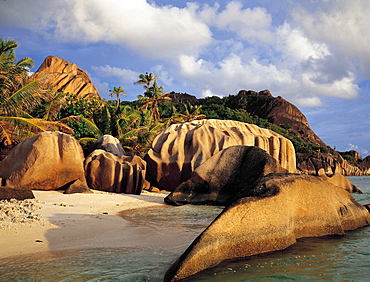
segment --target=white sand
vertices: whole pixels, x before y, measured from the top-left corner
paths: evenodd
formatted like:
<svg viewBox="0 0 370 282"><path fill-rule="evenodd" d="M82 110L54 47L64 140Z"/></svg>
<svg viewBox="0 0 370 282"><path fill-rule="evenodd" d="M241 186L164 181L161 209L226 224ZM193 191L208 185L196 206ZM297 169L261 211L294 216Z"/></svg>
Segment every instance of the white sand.
<svg viewBox="0 0 370 282"><path fill-rule="evenodd" d="M100 248L109 248L120 247L130 244L135 244L135 236L128 238L123 238L124 228L131 223L116 214L120 211L155 206L165 206L163 199L168 193L155 193L144 191L141 195L119 194L96 191L92 194L64 194L59 191L33 191L36 199L31 201L33 210L28 210L30 204L26 204L26 217L22 209L22 219L12 220L7 220L3 217L0 229L0 258L24 254L71 249ZM17 203L14 203L14 210L17 211Z"/></svg>

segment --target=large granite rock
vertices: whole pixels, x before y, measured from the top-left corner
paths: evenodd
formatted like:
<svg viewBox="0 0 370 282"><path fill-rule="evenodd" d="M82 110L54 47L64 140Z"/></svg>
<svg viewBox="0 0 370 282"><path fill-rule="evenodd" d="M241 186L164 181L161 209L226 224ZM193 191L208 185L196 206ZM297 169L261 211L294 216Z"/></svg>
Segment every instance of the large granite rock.
<svg viewBox="0 0 370 282"><path fill-rule="evenodd" d="M295 243L298 238L307 237L314 237L328 235L342 235L347 230L352 230L370 224L370 215L367 209L355 201L351 194L343 189L328 182L319 177L303 175L287 175L272 175L266 176L260 180L255 189L263 191L260 196L241 198L224 210L213 222L191 245L166 273L165 281L177 281L195 274L205 269L213 267L225 260L249 256L284 249ZM266 197L267 191L271 196Z"/></svg>
<svg viewBox="0 0 370 282"><path fill-rule="evenodd" d="M153 142L152 148L145 157L148 172L157 186L163 189L172 191L181 183L189 179L193 171L202 163L220 151L230 146L239 145L256 146L264 150L277 160L279 164L290 172L296 172L296 161L294 148L292 144L289 140L270 130L261 128L255 125L229 120L208 120L204 119L185 123L172 125L159 133Z"/></svg>
<svg viewBox="0 0 370 282"><path fill-rule="evenodd" d="M348 178L340 174L336 174L329 176L328 176L325 174L323 169L319 171L319 175L323 180L328 181L333 184L346 190L351 193L357 193L362 194L362 192L356 185L352 184Z"/></svg>
<svg viewBox="0 0 370 282"><path fill-rule="evenodd" d="M257 147L239 145L229 147L219 152L207 160L194 170L190 179L181 184L164 199L167 204L177 205L186 204L204 204L227 205L237 194L257 180L270 173L287 173L287 170L281 167L278 162L263 150ZM250 194L253 195L253 190Z"/></svg>
<svg viewBox="0 0 370 282"><path fill-rule="evenodd" d="M45 82L49 84L57 91L70 92L68 93L73 94L80 98L89 98L100 99L100 97L97 90L90 79L87 73L79 68L78 68L76 64L67 62L61 58L53 56L48 56L44 61L36 72L35 76L44 78Z"/></svg>
<svg viewBox="0 0 370 282"><path fill-rule="evenodd" d="M93 152L94 150L99 149L109 152L116 156L119 156L126 155L124 150L119 140L111 135L102 135L96 142L91 145L89 149L89 153Z"/></svg>
<svg viewBox="0 0 370 282"><path fill-rule="evenodd" d="M133 194L140 194L143 188L145 182L146 170L146 162L137 156L118 156L100 149L96 149L85 159L85 168L87 184L92 189L110 192Z"/></svg>
<svg viewBox="0 0 370 282"><path fill-rule="evenodd" d="M83 164L84 160L82 149L78 142L70 135L58 132L44 132L26 140L17 145L0 164L0 176L3 180L3 186L6 186L23 189L42 190L56 190L60 188L67 188L71 185L82 185L86 186Z"/></svg>

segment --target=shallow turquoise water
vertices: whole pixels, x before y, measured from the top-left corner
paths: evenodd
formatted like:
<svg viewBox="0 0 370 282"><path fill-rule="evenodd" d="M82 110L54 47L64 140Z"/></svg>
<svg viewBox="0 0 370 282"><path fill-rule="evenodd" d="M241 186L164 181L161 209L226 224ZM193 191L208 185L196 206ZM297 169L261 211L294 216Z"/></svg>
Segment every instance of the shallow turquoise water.
<svg viewBox="0 0 370 282"><path fill-rule="evenodd" d="M365 227L348 233L344 236L302 239L296 244L283 251L252 257L242 261L225 263L216 268L205 271L186 281L223 281L227 282L240 281L370 281L370 248L368 247L370 238L370 227ZM180 242L177 247L166 248L154 246L138 248L99 249L56 252L34 255L20 256L0 260L0 281L161 281L165 272L189 244L193 240L186 239L190 242ZM146 209L137 212L130 216L133 223L131 232L138 226L148 226L160 234L176 234L180 232L186 232L190 234L189 238L195 238L212 220L222 209L218 207L188 206L183 207ZM349 177L352 183L358 186L365 194L360 195L354 194L355 198L362 204L370 204L370 177ZM163 236L157 240L164 240Z"/></svg>

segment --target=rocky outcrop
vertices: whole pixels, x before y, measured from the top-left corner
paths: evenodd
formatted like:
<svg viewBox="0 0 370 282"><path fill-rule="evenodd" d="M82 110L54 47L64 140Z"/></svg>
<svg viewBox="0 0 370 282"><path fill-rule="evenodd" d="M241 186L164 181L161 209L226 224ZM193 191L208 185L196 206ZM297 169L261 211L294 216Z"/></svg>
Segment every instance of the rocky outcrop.
<svg viewBox="0 0 370 282"><path fill-rule="evenodd" d="M262 178L254 189L264 191L259 195L252 197L244 197L235 202L223 211L213 222L191 245L166 273L165 281L177 281L195 274L205 269L213 267L225 260L244 257L284 249L295 243L298 238L307 237L314 237L328 235L343 235L345 230L352 230L370 224L370 215L367 209L356 202L348 192L318 177L305 175L290 175L270 175ZM265 198L266 192L273 195Z"/></svg>
<svg viewBox="0 0 370 282"><path fill-rule="evenodd" d="M67 188L71 185L82 185L86 186L83 164L84 160L82 149L78 142L70 135L58 132L44 132L26 140L17 145L0 164L0 177L2 178L3 186L25 189L40 190L56 190L62 188Z"/></svg>
<svg viewBox="0 0 370 282"><path fill-rule="evenodd" d="M88 186L92 189L110 192L133 194L140 194L143 188L145 182L146 170L146 163L139 156L118 156L100 149L94 151L86 158L85 163L86 178Z"/></svg>
<svg viewBox="0 0 370 282"><path fill-rule="evenodd" d="M257 126L240 122L227 120L198 120L179 125L179 124L172 125L158 134L152 144L152 148L145 157L148 171L153 180L159 188L172 191L181 183L189 179L193 171L202 163L220 151L228 147L236 145L256 146L264 150L277 160L279 164L290 172L296 172L296 160L294 148L292 144L289 140L270 130L261 128Z"/></svg>
<svg viewBox="0 0 370 282"><path fill-rule="evenodd" d="M313 144L325 147L327 146L311 129L306 118L300 110L294 105L282 98L281 96L273 97L269 90L260 91L260 92L241 90L230 102L229 107L234 108L242 108L249 112L252 115L256 115L272 123L280 126L284 126L294 133L296 136L300 137Z"/></svg>
<svg viewBox="0 0 370 282"><path fill-rule="evenodd" d="M195 105L199 104L199 100L194 96L186 93L182 93L170 92L168 96L171 100L172 103L177 104L182 103L186 104L189 103L193 105Z"/></svg>
<svg viewBox="0 0 370 282"><path fill-rule="evenodd" d="M331 175L336 173L348 176L354 176L367 175L366 171L356 166L350 164L339 155L336 155L325 153L316 152L318 153L302 154L297 154L297 168L298 170L308 174L317 175L319 174L319 170L323 170L327 175Z"/></svg>
<svg viewBox="0 0 370 282"><path fill-rule="evenodd" d="M97 90L91 81L87 73L79 68L78 68L76 64L67 62L61 58L53 56L48 56L44 61L36 72L35 76L42 78L45 83L49 84L57 91L70 92L68 93L73 94L80 98L89 98L100 99L100 97Z"/></svg>
<svg viewBox="0 0 370 282"><path fill-rule="evenodd" d="M33 199L34 197L34 195L32 191L30 190L20 189L16 189L4 187L0 187L0 200L7 200L14 199L18 200Z"/></svg>
<svg viewBox="0 0 370 282"><path fill-rule="evenodd" d="M216 154L207 160L194 170L190 179L182 183L164 199L167 204L175 205L188 204L204 204L225 205L230 204L237 194L260 178L271 173L287 173L287 170L281 167L278 162L263 150L257 147L240 145L238 146L232 146L225 149ZM255 192L251 191L252 195Z"/></svg>
<svg viewBox="0 0 370 282"><path fill-rule="evenodd" d="M363 159L363 161L359 164L359 168L364 172L364 175L370 175L370 156L367 156L367 157Z"/></svg>
<svg viewBox="0 0 370 282"><path fill-rule="evenodd" d="M326 175L323 171L319 171L319 175L322 179L331 183L341 188L342 188L351 193L357 193L362 194L362 192L356 185L352 184L348 178L340 174L336 174L329 176Z"/></svg>

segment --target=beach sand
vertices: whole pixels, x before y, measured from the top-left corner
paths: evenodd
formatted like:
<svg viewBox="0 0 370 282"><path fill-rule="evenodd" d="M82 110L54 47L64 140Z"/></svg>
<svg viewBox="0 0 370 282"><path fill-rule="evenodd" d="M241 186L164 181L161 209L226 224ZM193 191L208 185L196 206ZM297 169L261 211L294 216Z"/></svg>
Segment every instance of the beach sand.
<svg viewBox="0 0 370 282"><path fill-rule="evenodd" d="M6 213L10 218L5 218L3 209L3 216L0 221L0 258L25 254L64 250L102 248L113 248L139 245L143 237L132 234L123 234L130 222L117 215L119 212L148 207L165 206L163 199L168 193L158 193L143 191L142 195L119 194L95 191L91 194L63 194L63 191L33 191L36 199L25 202L19 202L9 203L14 206ZM21 204L27 207L32 207L22 219L18 218L16 213Z"/></svg>

